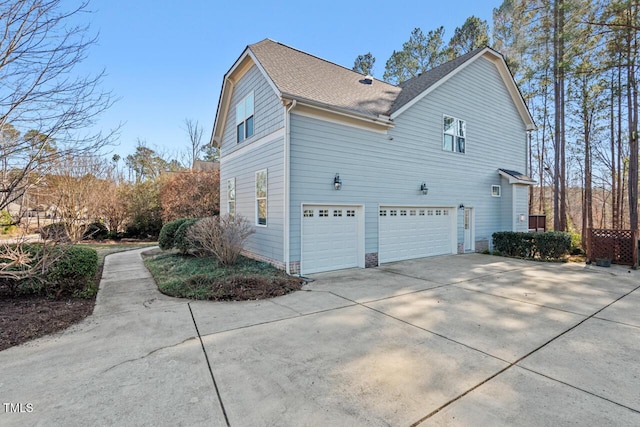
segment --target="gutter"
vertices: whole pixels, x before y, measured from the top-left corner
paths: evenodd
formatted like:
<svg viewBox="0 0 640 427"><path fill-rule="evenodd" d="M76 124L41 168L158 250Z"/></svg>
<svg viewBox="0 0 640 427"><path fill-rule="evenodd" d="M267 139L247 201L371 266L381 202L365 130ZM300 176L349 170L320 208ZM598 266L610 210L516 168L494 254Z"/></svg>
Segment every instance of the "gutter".
<svg viewBox="0 0 640 427"><path fill-rule="evenodd" d="M361 113L348 109L303 98L298 97L290 94L282 93L282 99L289 99L300 104L341 115L357 119L390 127L394 127L394 123L389 116L381 114L376 116L371 114Z"/></svg>

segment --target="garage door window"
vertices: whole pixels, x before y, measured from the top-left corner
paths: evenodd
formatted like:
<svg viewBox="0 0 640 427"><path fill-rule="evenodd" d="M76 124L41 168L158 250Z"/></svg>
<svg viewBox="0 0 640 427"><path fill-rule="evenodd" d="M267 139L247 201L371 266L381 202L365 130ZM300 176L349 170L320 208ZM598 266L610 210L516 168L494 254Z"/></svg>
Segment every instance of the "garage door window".
<svg viewBox="0 0 640 427"><path fill-rule="evenodd" d="M307 209L309 210L304 210L304 217L314 217L314 210L312 209Z"/></svg>
<svg viewBox="0 0 640 427"><path fill-rule="evenodd" d="M342 210L333 210L333 216L336 217L342 217Z"/></svg>
<svg viewBox="0 0 640 427"><path fill-rule="evenodd" d="M322 217L328 217L329 215L328 210L321 209L318 211L319 215L317 216Z"/></svg>
<svg viewBox="0 0 640 427"><path fill-rule="evenodd" d="M355 217L355 210L347 210L346 212L346 216L349 217Z"/></svg>

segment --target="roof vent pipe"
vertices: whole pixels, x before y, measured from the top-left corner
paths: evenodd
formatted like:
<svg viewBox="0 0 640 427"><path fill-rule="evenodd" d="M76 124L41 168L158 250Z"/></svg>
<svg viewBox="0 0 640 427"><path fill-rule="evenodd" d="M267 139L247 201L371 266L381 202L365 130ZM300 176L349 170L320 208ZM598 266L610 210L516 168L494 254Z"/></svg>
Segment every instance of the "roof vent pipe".
<svg viewBox="0 0 640 427"><path fill-rule="evenodd" d="M363 84L366 84L371 85L373 82L373 77L371 75L367 74L362 81Z"/></svg>

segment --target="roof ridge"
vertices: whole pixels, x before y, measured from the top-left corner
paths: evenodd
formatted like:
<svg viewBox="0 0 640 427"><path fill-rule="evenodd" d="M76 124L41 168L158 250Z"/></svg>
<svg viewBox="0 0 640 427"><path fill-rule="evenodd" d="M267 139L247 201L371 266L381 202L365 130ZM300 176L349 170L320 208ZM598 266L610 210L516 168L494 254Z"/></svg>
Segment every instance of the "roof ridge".
<svg viewBox="0 0 640 427"><path fill-rule="evenodd" d="M275 43L281 46L292 50L318 60L322 61L326 63L343 69L360 76L364 75L344 66L318 56L309 53L288 45L284 43L277 41L267 37L259 42L252 44L248 46L250 48L255 45L268 41ZM383 80L378 79L372 76L375 81L389 86L396 87L400 86L389 83Z"/></svg>

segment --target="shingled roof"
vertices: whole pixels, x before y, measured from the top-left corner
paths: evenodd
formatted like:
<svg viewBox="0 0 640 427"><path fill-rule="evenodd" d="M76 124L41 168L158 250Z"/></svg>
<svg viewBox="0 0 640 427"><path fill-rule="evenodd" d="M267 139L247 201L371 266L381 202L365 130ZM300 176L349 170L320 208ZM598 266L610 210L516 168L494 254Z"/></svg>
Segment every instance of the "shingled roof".
<svg viewBox="0 0 640 427"><path fill-rule="evenodd" d="M283 96L306 100L371 116L387 115L401 90L401 88L376 79L370 84L363 83L363 75L346 68L274 41L269 39L248 46L248 47Z"/></svg>
<svg viewBox="0 0 640 427"><path fill-rule="evenodd" d="M249 60L256 64L269 80L273 88L282 99L294 100L312 107L324 108L374 121L383 125L392 125L393 118L427 94L430 90L462 68L464 64L480 56L485 56L496 64L521 116L529 129L534 129L535 125L531 116L502 56L497 52L488 47L477 49L423 73L396 86L380 80L372 79L367 83L363 75L331 62L269 39L265 39L257 43L249 45L227 74L222 89L211 142L220 141L222 129L219 125L219 121L224 122L233 85L227 85L227 78Z"/></svg>

